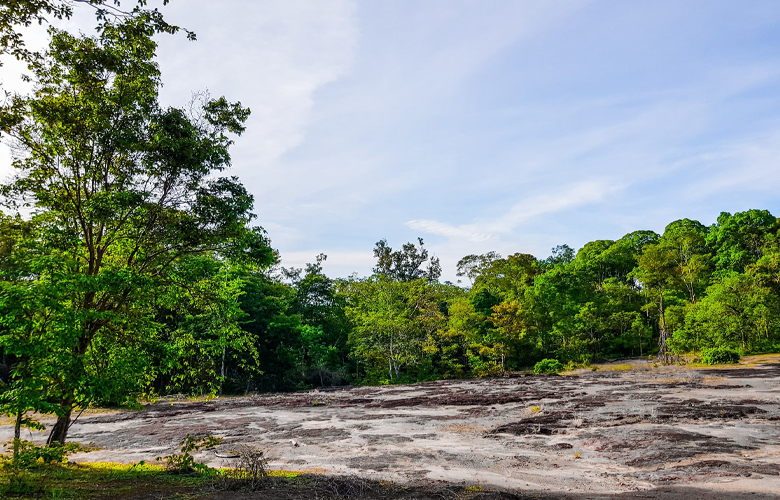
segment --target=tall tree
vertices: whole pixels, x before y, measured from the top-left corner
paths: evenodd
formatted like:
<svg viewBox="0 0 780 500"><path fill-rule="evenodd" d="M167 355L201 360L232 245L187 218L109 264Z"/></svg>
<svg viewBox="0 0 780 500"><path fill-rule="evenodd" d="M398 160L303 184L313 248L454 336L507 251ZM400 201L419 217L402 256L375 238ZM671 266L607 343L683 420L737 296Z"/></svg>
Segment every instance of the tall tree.
<svg viewBox="0 0 780 500"><path fill-rule="evenodd" d="M500 259L493 260L475 280L474 285L475 290L485 289L506 300L519 300L527 288L533 285L534 278L543 273L544 269L541 262L532 255L528 254L516 253Z"/></svg>
<svg viewBox="0 0 780 500"><path fill-rule="evenodd" d="M439 306L439 294L436 288L423 279L408 281L394 281L380 275L361 280L352 280L345 284L344 292L349 300L346 312L353 324L350 339L354 355L364 360L367 365L376 368L383 365L387 372L389 380L398 380L404 367L419 363L423 356L424 348L430 336L444 325L444 317Z"/></svg>
<svg viewBox="0 0 780 500"><path fill-rule="evenodd" d="M419 238L417 247L412 243L405 243L400 250L393 251L385 239L379 240L374 249L374 256L377 260L377 264L374 270L374 274L385 276L391 280L404 281L412 281L418 279L426 279L432 282L438 280L441 274L441 268L439 260L436 256L430 256L428 251L424 246L423 238ZM426 262L427 266L423 267Z"/></svg>
<svg viewBox="0 0 780 500"><path fill-rule="evenodd" d="M682 219L669 224L657 244L647 244L639 258L637 267L632 273L632 277L638 280L646 294L655 304L658 316L659 336L658 340L659 358L665 361L671 360L671 354L667 342L674 332L667 325L665 297L670 293L684 294L692 304L696 302L698 293L706 287L709 274L709 256L705 242L706 228L697 221Z"/></svg>
<svg viewBox="0 0 780 500"><path fill-rule="evenodd" d="M708 245L716 251L713 259L717 271L721 273L728 272L744 272L746 266L756 262L765 254L767 247L773 243L780 229L780 222L767 210L749 210L732 215L727 212L722 212L719 216L716 223L708 233L706 239Z"/></svg>
<svg viewBox="0 0 780 500"><path fill-rule="evenodd" d="M471 254L464 257L457 262L457 271L456 275L459 277L468 277L470 284L473 284L476 278L489 267L492 262L496 260L501 259L501 255L496 252L492 251L481 255Z"/></svg>
<svg viewBox="0 0 780 500"><path fill-rule="evenodd" d="M46 331L56 362L53 380L58 419L48 441L64 443L74 407L85 405L100 393L100 377L94 377L87 361L113 361L122 354L131 373L145 368L134 351L142 347L138 336L154 330L154 304L173 289L189 286L177 279L176 266L186 256L210 254L224 260L240 260L253 265L268 265L274 255L261 228L250 228L252 197L235 177L215 177L230 164L228 133L240 135L250 111L223 98L210 99L203 96L192 105L193 114L177 108L162 108L157 101L161 77L155 59L154 25L144 16L134 16L115 24L103 23L96 37L75 36L51 28L51 45L45 57L32 66L35 91L29 96L15 95L0 111L0 131L15 142L15 179L2 187L3 202L13 209L29 206L40 251L25 281L8 284L23 287L32 282L57 300L31 320L26 328L41 329L40 315L47 315L57 326Z"/></svg>

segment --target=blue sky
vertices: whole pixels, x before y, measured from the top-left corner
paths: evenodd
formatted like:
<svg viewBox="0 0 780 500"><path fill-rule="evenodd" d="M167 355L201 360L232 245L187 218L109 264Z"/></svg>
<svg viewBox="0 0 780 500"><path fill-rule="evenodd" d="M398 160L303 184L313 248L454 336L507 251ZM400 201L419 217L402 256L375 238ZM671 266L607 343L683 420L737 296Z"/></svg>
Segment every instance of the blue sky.
<svg viewBox="0 0 780 500"><path fill-rule="evenodd" d="M247 133L233 147L233 170L255 196L255 210L286 265L300 267L321 252L328 254L325 270L332 276L371 273L373 243L385 237L393 247L423 236L427 247L441 258L446 279L455 280L455 262L466 254L495 250L505 255L521 251L545 258L553 246L564 243L576 248L593 239L614 239L639 228L661 232L667 223L686 216L710 225L720 212L764 208L780 216L780 10L776 1L522 1L392 0L232 1L174 0L163 9L167 19L196 31L198 42L187 42L183 36L162 38L159 52L165 85L161 97L166 104L184 105L193 91L205 89L251 107ZM87 26L89 21L77 20L70 24Z"/></svg>

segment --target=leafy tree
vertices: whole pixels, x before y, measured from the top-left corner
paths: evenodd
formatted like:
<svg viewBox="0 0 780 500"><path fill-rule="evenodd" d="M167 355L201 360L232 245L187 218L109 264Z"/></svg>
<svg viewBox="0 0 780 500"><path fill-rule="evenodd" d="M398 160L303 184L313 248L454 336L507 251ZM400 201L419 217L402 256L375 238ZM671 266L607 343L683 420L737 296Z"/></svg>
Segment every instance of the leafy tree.
<svg viewBox="0 0 780 500"><path fill-rule="evenodd" d="M761 345L769 345L776 339L780 322L777 318L780 308L777 297L750 275L733 273L718 280L708 288L706 296L700 301L689 306L686 312L685 327L675 332L673 346L678 351L700 350L712 347L721 347L736 348L743 352L754 350Z"/></svg>
<svg viewBox="0 0 780 500"><path fill-rule="evenodd" d="M670 357L670 350L667 342L674 331L668 328L664 299L670 294L682 293L687 295L691 303L696 303L697 294L707 282L709 273L707 248L705 244L706 228L698 222L687 219L671 222L666 228L664 234L656 244L647 245L639 258L638 266L631 275L641 283L645 293L654 303L658 315L659 337L658 344L659 358L668 361Z"/></svg>
<svg viewBox="0 0 780 500"><path fill-rule="evenodd" d="M470 282L472 285L477 277L488 268L493 261L501 259L501 254L492 251L487 253L479 255L473 254L468 255L459 260L457 264L457 271L456 275L459 277L467 276Z"/></svg>
<svg viewBox="0 0 780 500"><path fill-rule="evenodd" d="M612 278L626 281L629 274L637 264L634 249L626 240L613 241L609 240L598 240L588 243L579 250L573 262L578 273L588 280L598 290L606 280Z"/></svg>
<svg viewBox="0 0 780 500"><path fill-rule="evenodd" d="M451 299L447 312L447 321L446 326L442 326L436 333L433 345L428 347L426 351L429 355L434 354L439 356L438 362L441 375L445 378L455 378L467 375L470 369L476 368L469 361L469 349L473 342L477 341L477 337L482 330L487 315L483 312L476 310L472 300L467 296L461 295Z"/></svg>
<svg viewBox="0 0 780 500"><path fill-rule="evenodd" d="M295 290L287 284L272 279L263 273L255 272L244 278L243 293L239 299L241 308L245 315L241 322L241 328L250 335L257 352L257 364L262 370L261 374L236 364L232 366L232 383L231 392L254 390L271 391L281 391L301 388L303 384L303 376L302 372L304 344L304 335L308 333L300 315L294 312ZM243 365L251 367L251 358L242 359Z"/></svg>
<svg viewBox="0 0 780 500"><path fill-rule="evenodd" d="M237 363L242 370L256 373L258 364L258 353L253 337L238 324L246 316L240 306L240 298L244 293L247 278L245 270L231 266L208 255L195 255L180 259L172 273L177 283L168 289L168 295L160 297L156 320L162 325L154 346L157 357L153 364L156 368L154 385L160 393L181 392L200 395L223 392L228 378L228 369Z"/></svg>
<svg viewBox="0 0 780 500"><path fill-rule="evenodd" d="M541 263L532 255L528 254L517 253L504 258L493 260L475 280L474 285L475 290L485 289L494 295L506 300L516 300L521 298L528 287L532 286L535 277L543 273L544 269Z"/></svg>
<svg viewBox="0 0 780 500"><path fill-rule="evenodd" d="M658 234L653 231L647 230L639 230L627 234L620 239L619 242L629 247L635 256L637 256L642 253L643 249L648 245L657 243L660 238Z"/></svg>
<svg viewBox="0 0 780 500"><path fill-rule="evenodd" d="M261 228L250 229L252 198L236 178L213 177L230 164L228 133L241 134L250 110L224 100L202 97L192 105L195 117L180 109L159 107L157 99L161 76L155 61L155 27L142 15L115 24L103 23L97 37L77 37L52 28L49 52L32 67L35 90L31 96L14 95L0 110L0 130L16 144L15 179L1 188L6 205L17 209L27 205L32 211L35 257L26 263L25 279L8 282L5 289L34 286L42 297L51 297L50 306L35 313L23 328L40 331L49 352L52 392L58 418L48 441L64 443L73 408L137 389L148 367L142 354L160 328L154 320L157 301L187 287L177 279L177 265L188 256L211 254L220 259L256 265L268 265L274 255Z"/></svg>
<svg viewBox="0 0 780 500"><path fill-rule="evenodd" d="M780 222L767 210L749 210L732 215L727 212L722 212L719 216L716 223L708 233L706 239L707 244L716 251L713 259L716 269L721 272L744 272L747 265L755 263L764 255L766 249L774 240L780 229Z"/></svg>
<svg viewBox="0 0 780 500"><path fill-rule="evenodd" d="M323 253L316 257L315 263L306 265L305 275L301 269L284 270L287 278L291 280L295 293L292 309L294 313L300 315L306 327L303 333L304 356L302 361L305 370L311 371L311 383L325 385L326 379L329 385L343 381L349 370L349 358L348 339L350 324L345 314L346 298L338 293L336 282L326 276L323 272L322 264L327 258Z"/></svg>
<svg viewBox="0 0 780 500"><path fill-rule="evenodd" d="M564 244L563 245L559 245L551 249L551 254L545 261L545 263L551 266L562 264L567 264L573 261L576 255L575 250L568 245Z"/></svg>
<svg viewBox="0 0 780 500"><path fill-rule="evenodd" d="M422 359L424 348L432 335L443 326L445 318L439 306L440 298L436 288L423 279L408 281L392 281L383 275L347 282L344 292L350 301L345 311L354 325L349 337L353 353L374 370L369 376L379 376L378 368L382 365L386 368L389 380L399 380L403 367L417 365Z"/></svg>
<svg viewBox="0 0 780 500"><path fill-rule="evenodd" d="M665 360L669 359L667 341L671 336L671 332L667 330L665 304L664 300L666 295L670 290L674 290L676 261L672 250L668 247L657 244L647 246L641 254L637 268L633 271L632 275L641 285L643 291L652 305L656 307L659 333L658 344L658 357Z"/></svg>
<svg viewBox="0 0 780 500"><path fill-rule="evenodd" d="M374 256L377 260L377 265L374 269L375 274L384 276L392 280L405 281L411 281L419 279L425 279L432 282L438 280L441 274L441 268L438 257L429 257L428 250L424 248L423 238L418 238L418 247L411 243L404 244L401 250L394 251L388 246L387 241L383 239L376 243L374 250ZM420 267L427 262L427 268Z"/></svg>
<svg viewBox="0 0 780 500"><path fill-rule="evenodd" d="M706 287L710 272L709 265L710 254L706 242L707 228L697 221L684 219L670 223L658 243L673 252L672 254L675 261L675 281L683 286L687 292L691 303L695 303L697 299L697 293L701 291Z"/></svg>
<svg viewBox="0 0 780 500"><path fill-rule="evenodd" d="M75 4L90 5L94 10L98 21L106 22L111 19L135 17L154 27L157 32L174 34L183 28L167 23L159 11L146 9L146 0L138 0L133 8L129 11L123 11L119 0L5 0L0 6L0 54L10 53L19 59L30 61L37 59L40 55L27 49L24 40L20 27L27 27L35 23L41 25L52 19L70 19L74 13L73 8ZM194 33L184 29L189 39L195 39ZM163 0L163 5L167 4L170 0Z"/></svg>

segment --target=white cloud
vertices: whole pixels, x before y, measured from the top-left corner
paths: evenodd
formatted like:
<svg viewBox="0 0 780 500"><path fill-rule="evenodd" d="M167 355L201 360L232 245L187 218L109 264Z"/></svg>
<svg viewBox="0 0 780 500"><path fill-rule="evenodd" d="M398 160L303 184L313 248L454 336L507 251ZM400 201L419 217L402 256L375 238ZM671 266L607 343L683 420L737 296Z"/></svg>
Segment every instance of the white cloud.
<svg viewBox="0 0 780 500"><path fill-rule="evenodd" d="M416 231L442 236L456 240L463 239L474 242L481 242L511 233L525 222L538 218L543 215L554 213L580 206L599 202L603 200L607 194L620 190L622 186L612 184L605 180L591 180L563 187L551 192L529 197L514 205L504 214L492 220L456 226L443 222L432 220L413 220L406 222L406 226Z"/></svg>
<svg viewBox="0 0 780 500"><path fill-rule="evenodd" d="M493 238L493 234L481 232L476 232L470 229L469 226L462 226L456 227L449 224L433 220L412 220L405 223L407 226L415 231L458 239L464 239L475 242L481 242Z"/></svg>
<svg viewBox="0 0 780 500"><path fill-rule="evenodd" d="M756 194L775 194L780 187L780 130L773 130L759 136L742 139L724 145L709 153L688 159L682 167L703 171L701 177L688 185L685 190L688 198L698 200L711 197L725 192L736 193L747 191Z"/></svg>
<svg viewBox="0 0 780 500"><path fill-rule="evenodd" d="M327 2L316 0L287 1L283 0L217 2L189 0L185 2L172 2L165 9L166 18L196 32L199 41L190 43L181 36L162 38L159 51L165 86L161 94L162 100L181 106L192 92L208 88L213 95L224 95L230 100L239 100L253 110L245 133L234 149L237 171L248 181L266 176L279 158L302 143L311 120L316 91L346 75L351 67L357 42L357 30L354 1L348 0L335 0Z"/></svg>

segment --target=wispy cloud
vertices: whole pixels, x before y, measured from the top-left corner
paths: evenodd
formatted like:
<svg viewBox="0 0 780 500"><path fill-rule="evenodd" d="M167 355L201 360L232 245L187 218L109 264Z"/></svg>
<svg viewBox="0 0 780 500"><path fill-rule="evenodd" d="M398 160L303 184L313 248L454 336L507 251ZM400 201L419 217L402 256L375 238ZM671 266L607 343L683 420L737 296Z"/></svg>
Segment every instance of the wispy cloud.
<svg viewBox="0 0 780 500"><path fill-rule="evenodd" d="M193 8L192 2L172 3L165 8L165 17L198 33L198 41L192 44L181 37L162 38L159 50L165 83L161 98L178 106L191 92L207 88L214 94L241 101L252 109L246 135L236 144L234 157L244 159L235 165L246 179L265 174L276 165L276 160L303 143L311 121L316 91L348 74L354 59L358 35L355 1L351 0L336 0L325 2L317 0L270 0L259 2L255 0L233 0L228 7L220 2L197 2L197 8Z"/></svg>
<svg viewBox="0 0 780 500"><path fill-rule="evenodd" d="M485 241L494 237L491 233L479 232L473 230L471 225L465 225L456 227L450 224L432 220L412 220L405 223L409 228L422 233L437 235L451 238L464 239L475 242Z"/></svg>
<svg viewBox="0 0 780 500"><path fill-rule="evenodd" d="M480 242L496 238L503 234L507 234L512 232L524 223L545 215L601 201L610 193L620 190L621 186L612 184L605 180L590 180L575 184L561 187L551 192L529 197L513 205L509 211L497 218L490 220L456 226L448 223L431 220L413 220L406 222L406 226L416 231L445 237L453 239L463 239L474 242Z"/></svg>
<svg viewBox="0 0 780 500"><path fill-rule="evenodd" d="M253 108L247 132L231 150L235 171L255 197L259 223L265 226L287 265L301 266L321 251L332 254L325 269L339 275L371 272L373 243L386 237L393 246L429 234L428 248L442 258L446 277L454 278L454 263L465 254L495 250L502 253L527 252L542 256L555 244L581 245L595 238L617 238L636 228L660 230L674 218L690 217L711 223L720 211L760 207L779 212L780 76L777 37L780 13L772 0L756 0L736 9L733 2L712 0L705 11L688 3L631 3L618 10L603 2L542 0L473 2L469 0L396 0L380 2L343 0L234 0L229 4L204 0L169 3L163 10L168 20L197 31L199 40L191 44L182 37L161 37L160 54L166 104L182 105L193 90L206 89Z"/></svg>

